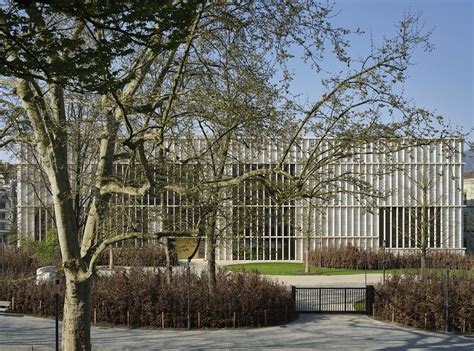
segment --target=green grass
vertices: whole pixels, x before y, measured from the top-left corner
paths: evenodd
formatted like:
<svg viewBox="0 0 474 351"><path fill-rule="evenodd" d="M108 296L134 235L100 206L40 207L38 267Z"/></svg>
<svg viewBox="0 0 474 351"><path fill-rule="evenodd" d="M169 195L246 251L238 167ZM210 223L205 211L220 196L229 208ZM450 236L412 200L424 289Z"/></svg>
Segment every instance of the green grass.
<svg viewBox="0 0 474 351"><path fill-rule="evenodd" d="M345 275L364 274L364 269L342 269L328 268L310 267L310 273L304 273L304 263L286 262L263 262L261 263L251 263L226 265L225 268L232 271L244 271L257 272L264 275L324 275L328 276L337 275ZM403 273L408 272L415 273L419 272L419 269L414 268L412 269L386 269L386 274L397 273ZM467 273L470 278L474 278L474 271L450 270L450 275L453 276ZM444 269L429 269L429 271L439 274L444 274ZM367 270L367 274L379 273L383 273L383 270Z"/></svg>
<svg viewBox="0 0 474 351"><path fill-rule="evenodd" d="M304 273L304 263L284 262L267 262L265 263L258 263L236 264L224 266L227 269L233 271L256 271L261 274L268 275L337 275L341 275L364 274L364 270L348 269L321 268L317 267L310 267L310 273ZM367 270L367 273L382 273L382 270Z"/></svg>
<svg viewBox="0 0 474 351"><path fill-rule="evenodd" d="M366 311L365 300L366 299L362 299L360 300L359 300L354 303L354 307L355 311L361 312Z"/></svg>

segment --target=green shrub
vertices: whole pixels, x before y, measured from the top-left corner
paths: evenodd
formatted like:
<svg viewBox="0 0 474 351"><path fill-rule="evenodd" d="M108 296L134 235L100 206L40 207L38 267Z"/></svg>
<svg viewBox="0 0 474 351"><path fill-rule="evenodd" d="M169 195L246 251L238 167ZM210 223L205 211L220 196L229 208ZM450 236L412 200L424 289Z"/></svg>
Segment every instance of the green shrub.
<svg viewBox="0 0 474 351"><path fill-rule="evenodd" d="M61 263L61 257L58 236L56 231L53 227L47 232L46 240L40 241L24 238L21 239L21 248L26 251L29 255L39 263L39 266L58 265Z"/></svg>

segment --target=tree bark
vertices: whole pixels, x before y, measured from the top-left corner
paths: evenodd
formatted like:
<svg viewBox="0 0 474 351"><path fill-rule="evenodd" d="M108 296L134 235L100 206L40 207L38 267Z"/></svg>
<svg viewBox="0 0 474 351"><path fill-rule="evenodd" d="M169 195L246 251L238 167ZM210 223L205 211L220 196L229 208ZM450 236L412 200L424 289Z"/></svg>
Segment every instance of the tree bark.
<svg viewBox="0 0 474 351"><path fill-rule="evenodd" d="M80 283L76 274L65 269L66 281L66 286L62 332L62 348L64 351L83 350L91 350L90 328L91 318L91 279L89 278Z"/></svg>

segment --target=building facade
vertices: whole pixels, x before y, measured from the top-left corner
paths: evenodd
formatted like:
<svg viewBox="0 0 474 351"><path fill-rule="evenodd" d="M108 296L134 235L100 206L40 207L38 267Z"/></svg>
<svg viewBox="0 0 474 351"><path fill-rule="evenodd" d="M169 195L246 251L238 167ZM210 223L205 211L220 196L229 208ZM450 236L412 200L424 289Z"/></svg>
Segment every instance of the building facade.
<svg viewBox="0 0 474 351"><path fill-rule="evenodd" d="M320 247L350 245L371 249L383 247L392 251L413 251L419 248L425 227L427 244L430 249L464 252L465 244L463 229L463 184L462 139L452 139L420 146L403 148L390 154L377 151L378 147L370 143L349 157L337 158L316 169L308 179L306 186L313 188L318 184L327 184L322 189L332 196L321 196L311 201L295 197L283 202L275 200L272 194L258 182L247 181L223 191L227 194L219 205L219 214L217 219L218 237L216 252L217 260L302 260L307 239L314 250ZM191 199L174 192L150 193L139 199L127 196L116 196L111 205L122 210L112 211L110 226L114 228L126 228L131 222L140 223L137 227L144 232L154 232L183 229L196 224L202 199L196 198ZM43 241L52 225L51 199L38 171L32 171L29 162L20 162L18 169L18 233ZM310 167L330 156L331 141L321 145L316 138L306 138L299 141L289 152L283 163L282 172L288 176L274 175L273 181L283 189L291 189L287 177L297 177ZM272 168L281 161L282 151L278 146L271 145L256 149L234 145L225 169L226 178L236 178L252 171ZM180 183L194 183L206 170L196 170L196 165L187 166L171 165L173 177L180 177ZM187 146L182 143L175 143L169 147L176 155L185 155ZM367 188L363 191L348 180L361 180L376 191L367 196ZM124 174L127 164L116 164L116 174ZM319 157L311 158L316 146L321 149ZM200 140L192 141L199 150ZM326 182L330 177L334 182Z"/></svg>
<svg viewBox="0 0 474 351"><path fill-rule="evenodd" d="M0 162L0 241L5 240L7 236L15 232L16 218L16 211L15 206L16 202L15 185L15 173L14 166L7 163Z"/></svg>
<svg viewBox="0 0 474 351"><path fill-rule="evenodd" d="M464 188L464 202L465 206L464 211L464 236L465 246L468 251L474 252L474 171L470 171L463 174L464 180L463 184Z"/></svg>

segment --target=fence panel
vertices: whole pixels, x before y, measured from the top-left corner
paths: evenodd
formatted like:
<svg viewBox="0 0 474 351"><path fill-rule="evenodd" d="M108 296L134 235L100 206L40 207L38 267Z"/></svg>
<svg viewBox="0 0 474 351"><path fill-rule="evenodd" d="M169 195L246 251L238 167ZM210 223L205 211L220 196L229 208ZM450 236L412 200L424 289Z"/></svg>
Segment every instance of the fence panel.
<svg viewBox="0 0 474 351"><path fill-rule="evenodd" d="M365 288L357 288L349 287L345 288L325 287L292 287L293 296L297 313L363 313L372 314L373 289L372 285Z"/></svg>

